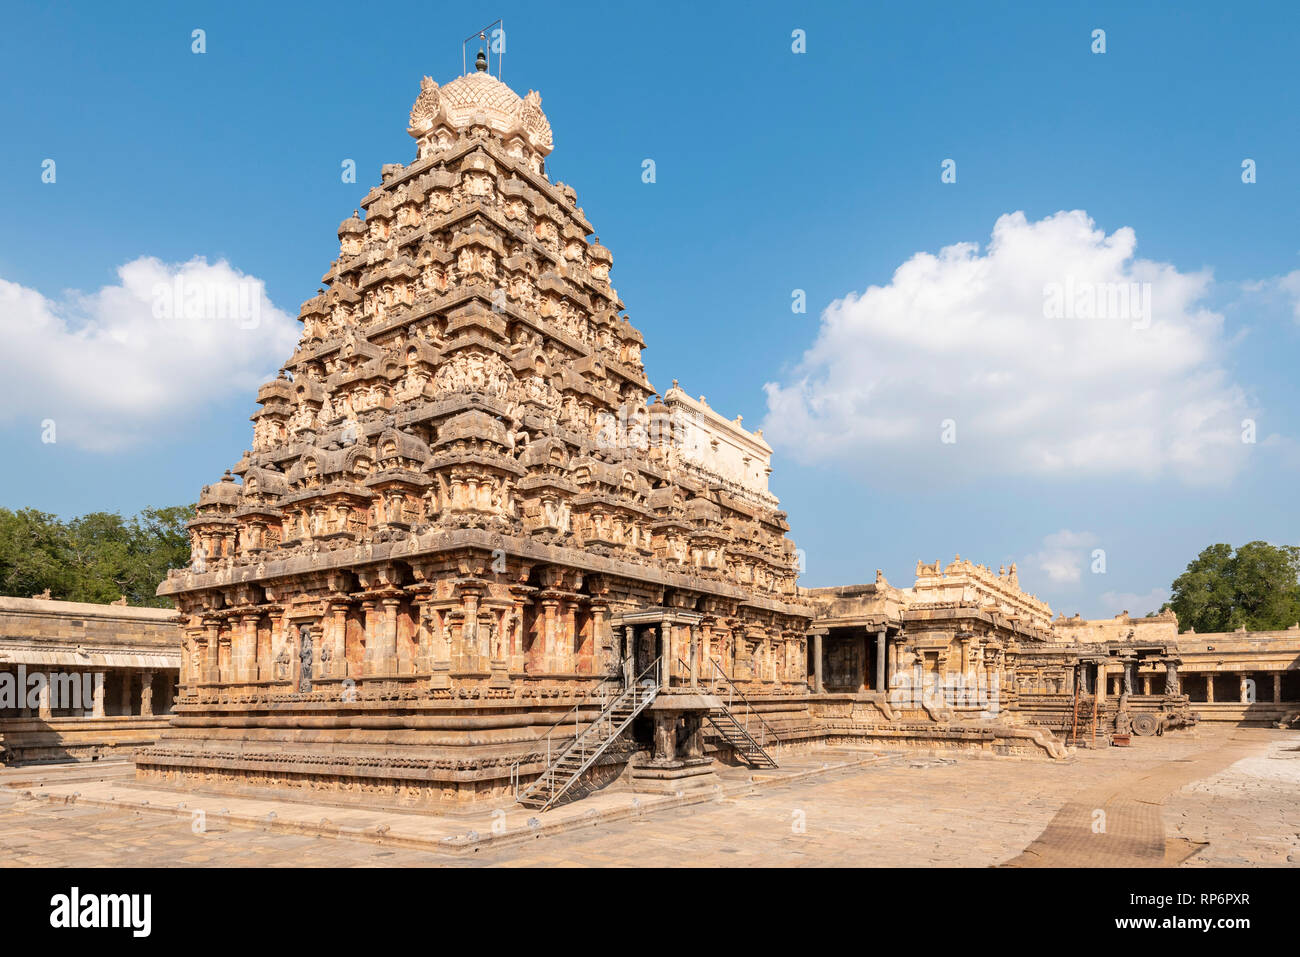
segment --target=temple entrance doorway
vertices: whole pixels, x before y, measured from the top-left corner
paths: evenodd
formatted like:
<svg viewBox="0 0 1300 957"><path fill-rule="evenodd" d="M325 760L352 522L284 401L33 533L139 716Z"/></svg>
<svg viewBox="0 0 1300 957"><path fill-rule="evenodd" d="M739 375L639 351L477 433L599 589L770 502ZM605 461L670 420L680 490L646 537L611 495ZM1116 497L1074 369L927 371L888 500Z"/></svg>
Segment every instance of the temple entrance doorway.
<svg viewBox="0 0 1300 957"><path fill-rule="evenodd" d="M662 656L663 652L662 629L658 626L645 626L636 629L636 649L635 664L632 678L640 675Z"/></svg>

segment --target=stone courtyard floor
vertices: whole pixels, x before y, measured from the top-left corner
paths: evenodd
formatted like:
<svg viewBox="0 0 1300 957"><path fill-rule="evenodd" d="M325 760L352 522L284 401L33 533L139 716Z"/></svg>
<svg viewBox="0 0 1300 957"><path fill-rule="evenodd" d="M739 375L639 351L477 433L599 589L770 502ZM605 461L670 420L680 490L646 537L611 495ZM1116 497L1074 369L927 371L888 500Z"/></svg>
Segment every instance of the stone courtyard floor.
<svg viewBox="0 0 1300 957"><path fill-rule="evenodd" d="M539 816L522 809L454 817L146 788L135 785L129 764L0 769L0 861L7 866L812 866L1294 866L1300 860L1300 733L1208 725L1154 739L1135 738L1131 749L1080 750L1061 762L835 748L783 756L779 773L725 769L720 787L706 794L665 797L606 791Z"/></svg>

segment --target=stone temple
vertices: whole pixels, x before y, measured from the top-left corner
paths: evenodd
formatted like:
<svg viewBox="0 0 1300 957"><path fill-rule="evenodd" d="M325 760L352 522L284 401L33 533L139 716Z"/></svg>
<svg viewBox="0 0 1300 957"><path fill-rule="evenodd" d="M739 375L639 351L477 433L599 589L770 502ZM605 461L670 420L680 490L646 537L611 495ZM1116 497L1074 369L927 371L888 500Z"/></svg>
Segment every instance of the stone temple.
<svg viewBox="0 0 1300 957"><path fill-rule="evenodd" d="M340 253L301 312L302 338L277 377L258 390L251 451L199 496L190 568L172 572L158 591L176 600L182 648L179 683L168 726L136 756L137 777L155 783L437 809L518 802L540 809L607 785L673 793L714 784L717 761L770 768L790 749L854 741L1063 759L1069 746L1101 746L1189 725L1198 719L1291 722L1300 711L1300 627L1268 634L1180 635L1172 613L1137 621L1064 619L1020 588L1016 566L994 570L966 561L918 563L914 584L798 588L799 558L769 481L771 449L761 437L674 385L662 394L644 376L643 341L611 283L611 252L598 242L572 188L546 176L553 135L536 91L522 98L480 66L442 86L425 77L409 118L416 159L382 167L381 182L339 228Z"/></svg>
<svg viewBox="0 0 1300 957"><path fill-rule="evenodd" d="M340 253L323 278L325 289L301 307L302 339L277 378L258 389L252 448L220 481L203 489L193 527L193 566L163 582L183 616L182 688L171 729L137 761L146 779L302 789L425 805L498 797L545 772L563 735L538 736L577 705L584 721L628 690L597 745L619 737L583 774L640 773L652 782L709 777L701 725L728 722L719 687L734 682L775 694L805 691L805 634L812 609L796 595L796 552L768 482L770 449L763 440L675 387L660 397L642 369L643 340L610 281L611 253L594 237L573 189L545 175L553 135L536 91L521 97L481 67L442 86L426 77L409 117L417 158L382 168L382 181L339 228Z"/></svg>

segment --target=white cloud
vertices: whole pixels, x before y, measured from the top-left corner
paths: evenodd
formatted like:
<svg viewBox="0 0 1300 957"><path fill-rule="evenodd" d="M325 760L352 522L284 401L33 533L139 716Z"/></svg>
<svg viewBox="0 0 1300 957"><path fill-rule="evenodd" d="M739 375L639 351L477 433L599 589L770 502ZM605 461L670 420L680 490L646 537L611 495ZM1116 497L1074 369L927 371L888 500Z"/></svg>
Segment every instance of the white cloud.
<svg viewBox="0 0 1300 957"><path fill-rule="evenodd" d="M1157 587L1144 594L1108 591L1099 596L1103 617L1112 617L1126 610L1133 617L1137 618L1158 610L1170 597L1169 589Z"/></svg>
<svg viewBox="0 0 1300 957"><path fill-rule="evenodd" d="M1280 298L1290 310L1293 318L1300 323L1300 270L1296 270L1275 278L1242 283L1242 289L1248 293L1262 294L1267 298Z"/></svg>
<svg viewBox="0 0 1300 957"><path fill-rule="evenodd" d="M1091 550L1098 540L1091 532L1075 532L1065 529L1044 537L1040 551L1030 556L1029 564L1043 573L1052 584L1057 585L1078 583L1081 579L1084 562L1093 559Z"/></svg>
<svg viewBox="0 0 1300 957"><path fill-rule="evenodd" d="M1231 380L1223 364L1229 345L1223 333L1223 317L1201 305L1212 283L1208 272L1182 273L1170 265L1135 258L1134 230L1123 227L1108 236L1081 210L1030 222L1019 212L999 217L985 251L970 242L946 247L937 255L919 252L897 269L890 284L837 300L823 313L817 338L787 381L767 384L766 439L806 463L873 466L902 478L972 474L1045 477L1134 476L1149 479L1169 475L1190 483L1225 481L1244 465L1248 447L1241 442L1241 419L1255 414L1243 389ZM955 422L955 443L941 441L945 419Z"/></svg>
<svg viewBox="0 0 1300 957"><path fill-rule="evenodd" d="M292 353L299 336L296 320L273 306L261 280L239 272L223 260L211 265L199 257L183 264L169 264L144 256L118 268L119 283L90 294L69 293L56 302L27 287L0 279L0 374L11 398L0 406L0 421L30 422L34 434L47 418L55 422L57 441L105 452L152 437L167 438L170 429L183 428L197 408L239 394L252 403L253 391Z"/></svg>

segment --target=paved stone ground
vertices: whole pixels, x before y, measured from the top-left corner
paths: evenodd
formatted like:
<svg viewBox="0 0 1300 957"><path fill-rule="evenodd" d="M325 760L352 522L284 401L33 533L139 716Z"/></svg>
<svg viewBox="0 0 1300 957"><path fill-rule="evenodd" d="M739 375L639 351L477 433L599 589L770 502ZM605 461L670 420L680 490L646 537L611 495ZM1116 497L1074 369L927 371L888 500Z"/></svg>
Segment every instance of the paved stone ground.
<svg viewBox="0 0 1300 957"><path fill-rule="evenodd" d="M1278 734L1262 754L1255 753L1212 776L1185 785L1166 802L1165 817L1171 834L1197 842L1205 842L1209 845L1187 863L1195 867L1236 866L1258 863L1283 866L1300 864L1300 739Z"/></svg>
<svg viewBox="0 0 1300 957"><path fill-rule="evenodd" d="M487 846L457 855L386 843L233 826L210 820L205 833L193 833L189 818L157 808L95 807L83 802L98 787L142 799L125 777L129 769L102 768L100 782L86 781L84 768L0 771L0 860L11 866L565 866L824 866L1157 865L1219 866L1239 864L1288 866L1300 861L1300 733L1206 726L1156 739L1136 739L1132 749L1082 750L1065 762L894 754L883 761L866 752L830 751L800 755L784 763L803 769L804 776L731 792L703 803L615 819L632 796L603 793L565 812L591 824L505 846ZM258 802L251 812L274 806L281 824L296 814L314 821L393 822L391 835L414 826L464 833L467 823L418 815ZM78 803L53 803L35 794L55 795L80 790ZM195 807L199 797L172 792L166 800ZM1105 830L1094 830L1097 810L1105 811ZM238 798L205 798L231 807ZM831 768L809 776L826 757Z"/></svg>

